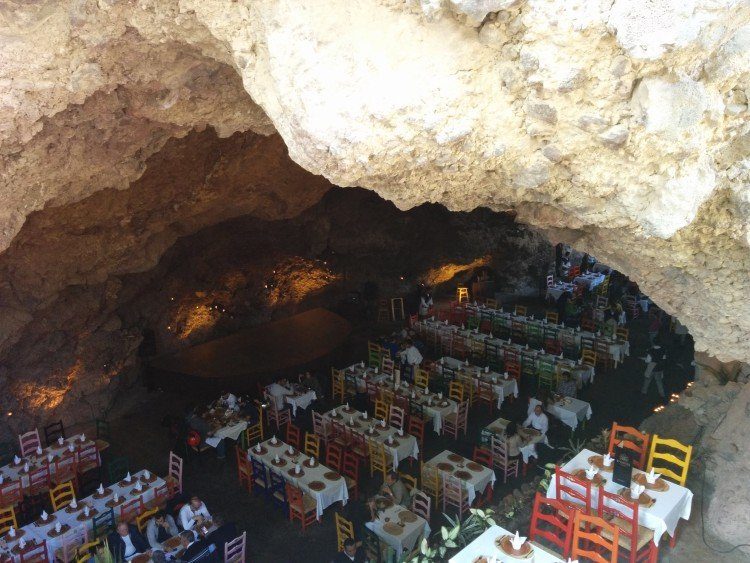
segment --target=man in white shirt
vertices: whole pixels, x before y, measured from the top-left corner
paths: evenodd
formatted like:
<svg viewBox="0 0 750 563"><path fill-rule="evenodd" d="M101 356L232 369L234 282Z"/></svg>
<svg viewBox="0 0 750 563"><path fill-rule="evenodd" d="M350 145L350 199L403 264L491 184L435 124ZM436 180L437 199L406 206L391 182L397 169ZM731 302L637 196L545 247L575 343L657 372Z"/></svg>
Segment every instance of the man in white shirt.
<svg viewBox="0 0 750 563"><path fill-rule="evenodd" d="M547 415L543 411L541 404L537 404L534 408L533 412L531 412L523 424L524 427L531 427L539 431L542 435L546 435L549 423Z"/></svg>
<svg viewBox="0 0 750 563"><path fill-rule="evenodd" d="M220 398L220 404L226 408L234 410L237 408L237 397L230 392L222 394Z"/></svg>
<svg viewBox="0 0 750 563"><path fill-rule="evenodd" d="M433 300L431 296L427 291L420 297L419 311L419 315L422 319L426 318L429 313L430 309L433 305Z"/></svg>
<svg viewBox="0 0 750 563"><path fill-rule="evenodd" d="M272 400L273 400L277 410L283 409L285 405L285 396L293 394L293 392L287 387L288 383L286 378L282 378L266 387L266 389Z"/></svg>
<svg viewBox="0 0 750 563"><path fill-rule="evenodd" d="M185 530L193 530L196 526L200 526L203 522L212 519L204 503L196 496L192 496L189 503L184 504L179 512L179 518L181 526Z"/></svg>
<svg viewBox="0 0 750 563"><path fill-rule="evenodd" d="M404 342L405 346L403 350L399 353L402 364L414 366L421 364L423 357L419 351L413 344L412 339L408 339Z"/></svg>

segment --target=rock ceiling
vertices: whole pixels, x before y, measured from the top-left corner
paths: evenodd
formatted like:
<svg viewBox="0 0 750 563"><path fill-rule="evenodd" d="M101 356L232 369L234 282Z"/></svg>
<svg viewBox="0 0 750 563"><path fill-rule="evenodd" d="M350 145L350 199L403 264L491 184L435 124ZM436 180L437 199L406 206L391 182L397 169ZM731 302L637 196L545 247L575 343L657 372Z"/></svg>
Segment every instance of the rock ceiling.
<svg viewBox="0 0 750 563"><path fill-rule="evenodd" d="M677 314L696 337L696 346L725 359L750 360L750 306L747 302L750 121L750 4L745 0L643 1L613 0L251 0L0 0L0 249L19 244L18 234L35 211L47 212L107 190L127 190L143 173L146 161L170 140L212 126L221 137L244 131L252 139L278 131L295 163L339 185L370 187L404 209L429 200L456 210L515 208L521 220L544 230L552 240L567 240L628 274L667 311ZM318 198L320 185L274 194L274 178L247 184L257 203L234 207L234 189L213 191L210 169L193 199L217 198L201 220L179 220L185 208L173 207L169 222L157 210L134 228L132 210L90 209L117 238L116 223L124 228L116 260L91 248L79 256L80 268L43 274L42 283L81 283L109 272L133 271L153 263L172 239L235 213L295 213ZM184 180L176 172L142 196L163 211L169 200L155 201ZM27 240L27 262L46 251ZM68 252L68 242L58 242L57 253ZM174 221L184 227L166 235Z"/></svg>

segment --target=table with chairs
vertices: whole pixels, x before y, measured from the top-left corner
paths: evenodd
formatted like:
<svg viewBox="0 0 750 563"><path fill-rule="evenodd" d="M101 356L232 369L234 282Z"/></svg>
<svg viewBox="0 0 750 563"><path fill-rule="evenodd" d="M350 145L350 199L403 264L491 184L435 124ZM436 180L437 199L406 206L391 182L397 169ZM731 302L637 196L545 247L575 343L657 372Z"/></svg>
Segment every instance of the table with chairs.
<svg viewBox="0 0 750 563"><path fill-rule="evenodd" d="M527 429L520 427L518 429L519 433L527 433L523 438L528 438L529 442L520 448L523 462L527 465L531 457L537 457L536 446L537 443L549 444L546 434L541 434L537 432L533 433ZM492 442L492 437L495 436L503 440L505 439L505 430L510 421L501 417L491 423L482 430L480 441L484 445L489 447Z"/></svg>
<svg viewBox="0 0 750 563"><path fill-rule="evenodd" d="M423 482L432 478L431 471L437 471L441 485L441 496L443 500L443 512L449 506L456 507L461 515L473 504L478 495L486 492L488 488L493 490L496 477L494 470L448 450L445 450L424 463L422 467L422 474ZM461 486L459 491L452 489L454 482Z"/></svg>
<svg viewBox="0 0 750 563"><path fill-rule="evenodd" d="M515 531L511 532L497 525L490 527L455 555L449 559L449 563L475 563L478 558L485 557L488 562L495 560L499 563L507 561L523 561L528 560L537 563L565 563L566 560L556 555L537 542L530 541L531 550L525 555L514 559L497 547L496 541L505 536L515 536Z"/></svg>
<svg viewBox="0 0 750 563"><path fill-rule="evenodd" d="M216 448L223 439L238 440L240 436L248 426L248 422L246 417L240 415L238 411L231 409L226 409L219 407L212 407L205 412L202 417L208 424L210 428L210 435L206 436L205 441L211 447Z"/></svg>
<svg viewBox="0 0 750 563"><path fill-rule="evenodd" d="M580 423L591 418L592 414L591 406L588 402L572 397L562 397L555 401L542 406L548 413L557 418L565 425L575 431ZM542 405L541 401L533 397L529 399L528 414L532 412L536 405Z"/></svg>
<svg viewBox="0 0 750 563"><path fill-rule="evenodd" d="M365 527L370 530L394 550L397 560L401 559L403 552L410 552L420 543L423 538L428 538L431 531L428 520L410 510L399 505L392 505L379 511L377 520L365 523Z"/></svg>
<svg viewBox="0 0 750 563"><path fill-rule="evenodd" d="M506 397L512 396L517 398L519 395L518 381L506 373L499 373L490 369L487 367L483 368L449 356L443 356L436 362L435 369L442 373L446 366L454 372L456 379L472 382L474 388L474 392L478 393L482 384L488 384L491 388L493 399L496 399L496 406L499 410Z"/></svg>
<svg viewBox="0 0 750 563"><path fill-rule="evenodd" d="M443 420L458 411L458 402L447 394L435 389L431 391L428 386L421 386L416 383L411 384L403 379L399 388L394 389L391 378L376 384L369 384L370 391L375 390L373 404L376 416L381 414L378 409L379 402L387 411L394 405L409 413L410 417L417 417L426 421L431 419L434 432L438 434L442 433Z"/></svg>

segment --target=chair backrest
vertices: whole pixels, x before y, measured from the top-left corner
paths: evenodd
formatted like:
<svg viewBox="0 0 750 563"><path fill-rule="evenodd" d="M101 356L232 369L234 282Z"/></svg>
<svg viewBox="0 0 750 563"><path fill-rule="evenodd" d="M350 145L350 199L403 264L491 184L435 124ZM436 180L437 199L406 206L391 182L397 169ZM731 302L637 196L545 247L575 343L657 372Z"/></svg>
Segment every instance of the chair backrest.
<svg viewBox="0 0 750 563"><path fill-rule="evenodd" d="M493 463L493 456L492 451L489 450L480 446L474 446L473 454L472 458L474 462L478 463L487 467L492 468L494 464Z"/></svg>
<svg viewBox="0 0 750 563"><path fill-rule="evenodd" d="M76 473L77 462L75 453L67 451L55 461L55 478L57 482L59 482L64 479L72 478Z"/></svg>
<svg viewBox="0 0 750 563"><path fill-rule="evenodd" d="M495 434L494 433L491 438L491 449L493 464L503 467L507 466L508 458L506 439L504 435L502 436Z"/></svg>
<svg viewBox="0 0 750 563"><path fill-rule="evenodd" d="M7 506L7 507L0 509L0 535L5 534L9 530L11 526L16 529L18 529L18 524L16 516L14 506Z"/></svg>
<svg viewBox="0 0 750 563"><path fill-rule="evenodd" d="M286 489L287 500L291 507L293 507L299 510L299 512L304 513L303 498L303 493L301 489L295 486L288 482L287 481L285 485Z"/></svg>
<svg viewBox="0 0 750 563"><path fill-rule="evenodd" d="M68 481L50 489L49 494L53 510L57 511L69 505L75 496L75 491L72 482Z"/></svg>
<svg viewBox="0 0 750 563"><path fill-rule="evenodd" d="M403 482L410 494L417 489L418 482L417 478L407 473L398 470L399 479Z"/></svg>
<svg viewBox="0 0 750 563"><path fill-rule="evenodd" d="M429 522L431 510L431 497L419 490L415 490L412 494L412 500L411 511L420 516Z"/></svg>
<svg viewBox="0 0 750 563"><path fill-rule="evenodd" d="M337 551L343 551L345 539L354 539L354 530L353 523L342 516L337 511L335 514L335 521L337 537Z"/></svg>
<svg viewBox="0 0 750 563"><path fill-rule="evenodd" d="M141 514L144 510L142 495L121 504L120 507L119 516L118 520L122 522L126 522L130 523L134 521L140 513Z"/></svg>
<svg viewBox="0 0 750 563"><path fill-rule="evenodd" d="M549 541L558 549L563 558L567 558L570 552L572 539L573 525L575 510L558 500L546 498L542 493L537 492L534 503L529 534L529 541L538 541L542 539Z"/></svg>
<svg viewBox="0 0 750 563"><path fill-rule="evenodd" d="M417 368L414 377L414 385L419 388L423 389L429 387L429 377L430 373L426 370L421 368Z"/></svg>
<svg viewBox="0 0 750 563"><path fill-rule="evenodd" d="M383 373L389 376L393 376L395 367L395 364L393 360L387 357L383 357L381 363L381 369Z"/></svg>
<svg viewBox="0 0 750 563"><path fill-rule="evenodd" d="M224 547L224 563L244 563L246 556L246 530L241 535L226 543Z"/></svg>
<svg viewBox="0 0 750 563"><path fill-rule="evenodd" d="M377 399L375 403L374 412L374 417L379 420L387 420L388 416L388 406L383 400Z"/></svg>
<svg viewBox="0 0 750 563"><path fill-rule="evenodd" d="M34 496L41 493L46 492L49 488L51 480L50 465L43 465L35 469L31 470L28 474L29 485L27 491L29 496Z"/></svg>
<svg viewBox="0 0 750 563"><path fill-rule="evenodd" d="M633 462L634 466L640 469L644 469L648 452L650 435L646 433L642 433L633 427L619 425L614 421L610 434L608 451L611 456L616 446L620 446L634 452L634 458Z"/></svg>
<svg viewBox="0 0 750 563"><path fill-rule="evenodd" d="M607 492L602 488L599 493L598 516L617 525L624 540L623 545L630 545L629 552L634 553L638 551L639 527L638 521L639 515L639 506L637 501L630 501L619 495Z"/></svg>
<svg viewBox="0 0 750 563"><path fill-rule="evenodd" d="M286 443L292 445L299 451L300 448L301 433L299 427L298 427L291 423L288 423L286 427Z"/></svg>
<svg viewBox="0 0 750 563"><path fill-rule="evenodd" d="M175 483L176 487L175 493L177 492L182 493L183 460L178 456L174 452L170 451L168 469L168 477Z"/></svg>
<svg viewBox="0 0 750 563"><path fill-rule="evenodd" d="M88 541L79 547L76 551L75 563L88 563L94 556L95 550L100 549L102 544L101 539L96 539L92 541Z"/></svg>
<svg viewBox="0 0 750 563"><path fill-rule="evenodd" d="M250 460L254 477L256 481L260 481L259 485L264 488L268 487L267 473L265 469L265 465L260 461L252 457Z"/></svg>
<svg viewBox="0 0 750 563"><path fill-rule="evenodd" d="M320 455L320 437L313 433L306 432L305 437L305 442L304 446L305 454L312 457L319 459Z"/></svg>
<svg viewBox="0 0 750 563"><path fill-rule="evenodd" d="M97 539L104 537L115 530L115 521L114 510L110 508L93 517L92 521L93 529L93 537Z"/></svg>
<svg viewBox="0 0 750 563"><path fill-rule="evenodd" d="M515 305L514 312L516 316L526 316L527 314L527 310L526 306L519 305Z"/></svg>
<svg viewBox="0 0 750 563"><path fill-rule="evenodd" d="M669 439L663 439L654 433L651 440L651 446L647 466L647 471L653 469L673 481L684 486L687 478L692 452L692 446L686 446L675 440Z"/></svg>
<svg viewBox="0 0 750 563"><path fill-rule="evenodd" d="M353 453L347 450L344 455L343 462L341 469L341 473L357 482L359 481L359 457Z"/></svg>
<svg viewBox="0 0 750 563"><path fill-rule="evenodd" d="M405 415L404 410L400 407L391 404L389 415L389 424L394 427L398 428L403 429L404 423L404 419Z"/></svg>
<svg viewBox="0 0 750 563"><path fill-rule="evenodd" d="M584 514L575 510L574 519L572 546L570 558L575 559L585 558L595 563L614 563L618 562L619 538L619 528L601 518Z"/></svg>
<svg viewBox="0 0 750 563"><path fill-rule="evenodd" d="M47 543L45 539L40 542L38 541L33 544L28 544L26 548L20 551L20 563L48 563L49 561L47 549Z"/></svg>
<svg viewBox="0 0 750 563"><path fill-rule="evenodd" d="M83 472L87 471L93 468L101 466L101 459L99 453L94 443L86 443L88 444L79 445L75 452L76 458L77 470Z"/></svg>
<svg viewBox="0 0 750 563"><path fill-rule="evenodd" d="M520 382L521 374L521 367L518 362L508 361L505 365L505 371L510 375L508 376Z"/></svg>
<svg viewBox="0 0 750 563"><path fill-rule="evenodd" d="M0 487L0 506L14 506L18 504L22 501L23 495L22 483L20 479L16 480L5 480L3 484Z"/></svg>
<svg viewBox="0 0 750 563"><path fill-rule="evenodd" d="M62 420L60 420L44 427L43 429L45 437L45 443L49 446L59 438L59 437L66 438L64 426Z"/></svg>
<svg viewBox="0 0 750 563"><path fill-rule="evenodd" d="M140 533L144 533L149 520L155 516L157 512L161 509L157 506L149 510L144 511L136 517L136 525Z"/></svg>
<svg viewBox="0 0 750 563"><path fill-rule="evenodd" d="M41 441L39 436L38 429L35 429L19 436L19 441L21 456L24 457L33 452L39 447L41 447Z"/></svg>
<svg viewBox="0 0 750 563"><path fill-rule="evenodd" d="M158 507L166 504L167 500L170 498L169 483L162 483L164 484L157 485L154 489L154 496L151 502L152 505Z"/></svg>
<svg viewBox="0 0 750 563"><path fill-rule="evenodd" d="M468 419L468 409L469 411L468 401L463 401L458 403L457 424L458 428L466 428Z"/></svg>
<svg viewBox="0 0 750 563"><path fill-rule="evenodd" d="M425 422L423 418L413 415L409 417L408 430L408 434L415 436L421 447L424 442L424 436Z"/></svg>
<svg viewBox="0 0 750 563"><path fill-rule="evenodd" d="M444 500L452 504L461 505L467 500L468 496L462 484L461 480L451 475L443 475L442 484L442 492Z"/></svg>
<svg viewBox="0 0 750 563"><path fill-rule="evenodd" d="M464 387L462 382L458 381L451 381L449 385L449 397L454 400L458 402L462 402L464 395Z"/></svg>
<svg viewBox="0 0 750 563"><path fill-rule="evenodd" d="M565 504L583 512L589 514L591 509L592 487L591 481L580 479L571 474L564 471L560 468L556 466L555 470L556 492L556 498Z"/></svg>
<svg viewBox="0 0 750 563"><path fill-rule="evenodd" d="M325 465L332 469L341 472L342 454L342 447L332 442L327 444L326 455L326 460Z"/></svg>
<svg viewBox="0 0 750 563"><path fill-rule="evenodd" d="M61 558L64 563L68 563L74 560L78 549L83 545L88 542L88 530L86 524L83 524L73 527L62 535L60 539L62 544L61 549Z"/></svg>
<svg viewBox="0 0 750 563"><path fill-rule="evenodd" d="M322 414L317 412L318 411L312 410L313 431L319 436L325 438L328 436L326 423L324 418Z"/></svg>

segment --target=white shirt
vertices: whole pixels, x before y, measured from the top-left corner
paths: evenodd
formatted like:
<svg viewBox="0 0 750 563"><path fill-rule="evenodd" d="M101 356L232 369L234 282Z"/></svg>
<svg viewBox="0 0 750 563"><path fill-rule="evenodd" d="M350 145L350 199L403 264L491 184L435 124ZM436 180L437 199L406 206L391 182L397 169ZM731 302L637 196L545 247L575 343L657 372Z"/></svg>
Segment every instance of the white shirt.
<svg viewBox="0 0 750 563"><path fill-rule="evenodd" d="M225 406L229 409L235 409L237 404L237 397L230 393L225 397L227 398L222 397L222 401Z"/></svg>
<svg viewBox="0 0 750 563"><path fill-rule="evenodd" d="M426 300L423 295L420 299L419 315L425 316L428 314L430 306L433 306L433 299L429 296Z"/></svg>
<svg viewBox="0 0 750 563"><path fill-rule="evenodd" d="M126 559L136 554L136 549L131 540L129 533L125 536L119 536L124 543L124 558Z"/></svg>
<svg viewBox="0 0 750 563"><path fill-rule="evenodd" d="M205 503L201 503L201 506L195 511L192 506L189 502L182 506L179 512L179 519L184 530L192 530L196 524L194 517L198 515L203 516L204 520L210 520L210 515L206 507Z"/></svg>
<svg viewBox="0 0 750 563"><path fill-rule="evenodd" d="M419 351L416 347L412 345L405 349L404 351L400 352L400 355L402 362L411 365L418 365L422 363L423 357Z"/></svg>
<svg viewBox="0 0 750 563"><path fill-rule="evenodd" d="M272 383L266 388L268 393L274 401L277 410L283 409L284 405L284 399L285 395L291 394L291 391L281 385L277 383Z"/></svg>
<svg viewBox="0 0 750 563"><path fill-rule="evenodd" d="M545 435L548 429L548 416L544 413L537 415L533 410L523 424L524 427L528 427L530 426L537 430L542 434Z"/></svg>

